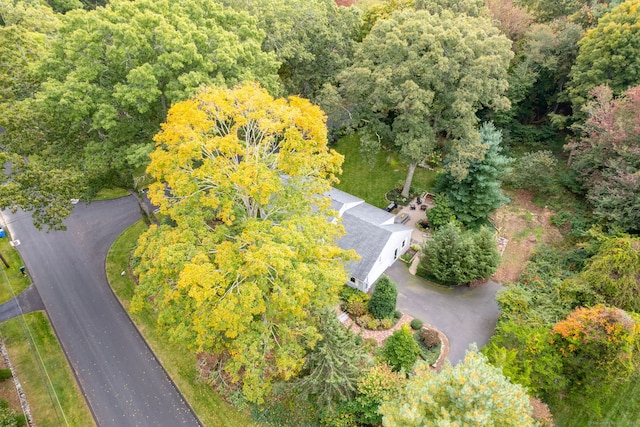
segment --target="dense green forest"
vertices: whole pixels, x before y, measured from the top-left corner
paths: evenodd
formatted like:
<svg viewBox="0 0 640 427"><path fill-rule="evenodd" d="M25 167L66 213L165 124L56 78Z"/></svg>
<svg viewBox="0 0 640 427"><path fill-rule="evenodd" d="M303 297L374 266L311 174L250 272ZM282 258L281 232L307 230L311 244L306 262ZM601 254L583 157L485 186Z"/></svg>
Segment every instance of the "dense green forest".
<svg viewBox="0 0 640 427"><path fill-rule="evenodd" d="M640 0L363 0L340 6L331 0L0 0L0 163L8 165L0 178L0 208L29 210L37 227L59 229L72 208L70 198L89 200L102 188L122 187L140 198L141 182L155 181L148 193L162 213L141 239L132 264L140 280L131 308L153 307L167 336L192 352L209 354L212 387L261 424L301 426L538 425L580 426L601 423L633 426L640 414ZM397 190L405 198L422 192L419 169L426 165L438 173L429 191L438 194L429 218L437 233L430 260L458 252L455 270L434 262L420 267L430 276L455 284L490 276L498 265L494 255L484 256L491 215L509 200L508 191L526 190L536 203L553 209L552 223L562 230L563 241L536 247L518 279L498 294L501 313L494 337L484 349L470 349L465 361L436 373L415 360L418 352L408 330L399 330L383 349L376 351L338 323L331 311L347 278L343 266L357 256L334 245L344 231L325 220L332 213L321 195L339 182L343 157L334 149L336 141L360 144L359 162L373 168L381 152L391 153L408 170Z"/></svg>

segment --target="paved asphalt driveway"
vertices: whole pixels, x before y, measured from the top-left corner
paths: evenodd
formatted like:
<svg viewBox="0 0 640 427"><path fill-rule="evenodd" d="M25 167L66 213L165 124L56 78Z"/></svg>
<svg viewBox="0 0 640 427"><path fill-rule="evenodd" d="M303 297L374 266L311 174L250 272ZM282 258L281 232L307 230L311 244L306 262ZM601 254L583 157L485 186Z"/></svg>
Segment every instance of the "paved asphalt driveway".
<svg viewBox="0 0 640 427"><path fill-rule="evenodd" d="M13 239L19 239L21 243L17 248L22 256L98 425L107 427L146 426L200 426L196 418L151 352L108 286L105 273L105 260L108 249L120 232L139 218L139 210L135 199L130 196L120 199L77 205L72 215L66 220L67 230L47 233L39 231L32 226L30 215L22 213L12 215L5 212L4 217Z"/></svg>
<svg viewBox="0 0 640 427"><path fill-rule="evenodd" d="M454 364L463 359L469 344L476 342L479 348L485 345L493 334L499 313L499 309L495 299L496 292L502 288L500 284L490 281L473 288L463 286L448 288L431 285L419 277L410 274L404 263L397 261L385 272L398 286L398 309L436 327L446 334L450 341L451 346L449 360Z"/></svg>

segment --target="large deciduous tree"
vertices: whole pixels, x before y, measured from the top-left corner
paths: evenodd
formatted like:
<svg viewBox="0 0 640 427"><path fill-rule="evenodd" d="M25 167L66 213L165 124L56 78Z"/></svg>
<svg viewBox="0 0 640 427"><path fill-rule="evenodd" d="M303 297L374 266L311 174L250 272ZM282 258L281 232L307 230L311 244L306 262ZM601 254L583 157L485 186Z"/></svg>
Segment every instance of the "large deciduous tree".
<svg viewBox="0 0 640 427"><path fill-rule="evenodd" d="M248 80L257 80L273 90L277 87L277 64L272 54L262 52L261 45L264 35L256 26L256 20L246 14L227 9L214 0L157 1L153 0L126 1L114 0L91 11L73 10L60 17L61 24L39 65L38 79L41 84L33 97L11 104L11 115L0 117L0 124L8 129L3 143L8 151L29 157L43 172L54 168L80 171L94 190L106 185L115 185L133 189L133 170L148 163L148 155L153 149L152 139L172 103L188 98L202 85L231 85ZM27 195L37 185L21 187Z"/></svg>
<svg viewBox="0 0 640 427"><path fill-rule="evenodd" d="M606 303L629 311L640 312L640 238L626 235L625 236L603 237L596 254L588 260L585 268L575 279L586 283L599 294L603 296Z"/></svg>
<svg viewBox="0 0 640 427"><path fill-rule="evenodd" d="M501 191L502 176L507 173L512 160L501 154L502 133L491 123L484 123L480 130L482 145L480 151L481 157L470 162L466 176L460 179L454 175L452 171L448 171L440 176L438 185L448 197L452 208L458 220L468 226L476 226L487 221L488 216L509 200Z"/></svg>
<svg viewBox="0 0 640 427"><path fill-rule="evenodd" d="M317 96L324 83L333 82L337 74L351 63L356 41L359 36L359 28L360 20L355 8L338 7L334 0L257 0L247 1L228 0L224 2L239 10L246 10L258 19L258 27L266 33L262 46L265 52L272 52L280 63L278 74L286 94L293 94L313 99Z"/></svg>
<svg viewBox="0 0 640 427"><path fill-rule="evenodd" d="M402 194L408 196L413 174L418 163L438 147L438 136L447 136L456 147L457 157L449 165L452 172L459 178L465 177L470 160L480 158L476 111L484 106L495 108L508 107L508 101L503 95L507 88L507 68L512 55L509 40L498 31L489 18L456 14L445 8L438 15L422 10L408 10L393 13L388 19L379 19L356 51L354 64L338 76L338 90L350 115L351 127L360 129L362 146L369 153L375 152L383 145L396 147L410 167Z"/></svg>
<svg viewBox="0 0 640 427"><path fill-rule="evenodd" d="M512 384L498 369L488 364L485 357L473 348L467 354L464 361L453 367L448 363L440 373L434 372L426 363L421 363L416 367L414 376L409 380L404 390L395 398L382 404L383 426L388 427L411 427L421 425L496 425L520 427L536 425L531 415L531 408L527 394L521 386Z"/></svg>
<svg viewBox="0 0 640 427"><path fill-rule="evenodd" d="M594 215L606 221L607 225L626 231L636 232L640 230L640 86L631 88L618 98L613 98L611 89L605 86L599 86L590 93L595 97L593 101L587 104L588 118L583 129L583 135L579 141L568 144L566 148L571 150L571 166L578 174L587 191L587 197L594 207Z"/></svg>
<svg viewBox="0 0 640 427"><path fill-rule="evenodd" d="M640 84L640 27L637 23L640 19L640 0L629 0L622 3L599 19L597 27L589 31L579 43L579 52L576 62L571 71L571 82L568 92L574 107L574 114L581 115L581 108L588 100L589 92L595 87L605 84L610 87L615 95L623 94L629 87Z"/></svg>
<svg viewBox="0 0 640 427"><path fill-rule="evenodd" d="M564 376L570 381L569 387L576 395L589 398L596 402L615 391L615 386L629 379L639 368L638 356L637 352L640 347L640 325L630 314L620 309L597 305L590 308L578 307L563 320L555 324L552 330L552 341L563 357L562 363Z"/></svg>
<svg viewBox="0 0 640 427"><path fill-rule="evenodd" d="M132 304L134 310L150 304L158 311L159 324L174 339L184 343L194 351L211 353L217 362L214 372L241 385L247 400L261 401L275 380L288 380L302 370L306 348L313 347L320 337L312 317L313 312L337 302L337 292L347 279L343 264L351 257L333 243L343 232L341 226L330 221L329 200L324 196L340 169L342 157L328 148L324 114L318 108L302 98L274 99L263 89L253 83L228 90L220 88L202 90L195 98L177 103L170 109L167 121L155 139L156 145L147 171L159 181L149 189L150 199L173 220L171 225L153 226L141 239L137 250L139 282Z"/></svg>
<svg viewBox="0 0 640 427"><path fill-rule="evenodd" d="M14 2L9 0L0 0L0 58L0 134L0 165L11 164L10 168L0 173L0 208L10 208L15 210L19 207L32 212L35 224L39 226L46 223L55 224L56 228L61 228L63 220L71 211L70 199L76 197L81 186L78 174L42 155L38 148L44 145L43 115L36 110L32 97L39 88L38 62L47 52L47 38L55 35L60 24L59 18L51 8L37 1Z"/></svg>

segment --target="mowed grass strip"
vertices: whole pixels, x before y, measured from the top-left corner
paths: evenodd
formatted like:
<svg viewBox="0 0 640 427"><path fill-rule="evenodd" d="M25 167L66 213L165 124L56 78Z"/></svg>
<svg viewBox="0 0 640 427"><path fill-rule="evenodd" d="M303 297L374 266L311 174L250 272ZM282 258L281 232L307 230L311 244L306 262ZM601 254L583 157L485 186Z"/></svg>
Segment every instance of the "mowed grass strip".
<svg viewBox="0 0 640 427"><path fill-rule="evenodd" d="M196 360L195 356L184 347L168 341L165 336L161 335L156 328L156 314L149 309L133 314L129 312L130 301L134 292L135 283L129 273L129 260L138 238L146 229L145 223L139 221L124 231L113 244L109 252L106 265L107 275L112 288L117 296L167 372L200 420L205 426L246 427L254 425L251 420L251 416L240 413L222 400L220 396L206 383L197 379Z"/></svg>
<svg viewBox="0 0 640 427"><path fill-rule="evenodd" d="M62 425L79 426L95 426L94 420L82 395L47 317L44 312L27 313L21 318L16 318L0 323L0 332L7 348L10 359L24 390L36 425L40 427L57 427Z"/></svg>
<svg viewBox="0 0 640 427"><path fill-rule="evenodd" d="M342 166L343 173L339 178L341 182L334 187L358 197L375 206L382 208L386 207L389 203L385 198L385 194L400 183L404 183L408 170L408 165L401 161L397 152L385 150L380 150L375 158L373 168L364 160L360 152L360 139L356 133L342 138L332 147L346 158ZM436 172L420 168L416 168L412 182L412 188L431 192L435 181Z"/></svg>
<svg viewBox="0 0 640 427"><path fill-rule="evenodd" d="M108 200L127 196L130 194L127 190L120 188L103 188L94 196L93 201Z"/></svg>
<svg viewBox="0 0 640 427"><path fill-rule="evenodd" d="M4 271L11 286L11 290L6 284L1 274L0 276L0 305L14 297L13 296L18 294L28 287L30 283L29 277L20 273L19 267L23 265L20 257L18 253L10 244L10 238L7 233L4 238L0 238L0 252L9 265L9 269L5 267L4 263L0 260L0 268Z"/></svg>

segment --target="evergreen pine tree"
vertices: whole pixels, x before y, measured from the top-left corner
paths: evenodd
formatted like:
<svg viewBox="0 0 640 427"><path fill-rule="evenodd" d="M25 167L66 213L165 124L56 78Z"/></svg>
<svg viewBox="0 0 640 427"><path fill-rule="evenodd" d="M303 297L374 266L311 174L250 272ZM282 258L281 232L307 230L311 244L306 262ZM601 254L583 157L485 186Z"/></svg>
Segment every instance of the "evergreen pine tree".
<svg viewBox="0 0 640 427"><path fill-rule="evenodd" d="M490 277L497 269L500 263L500 255L497 250L494 234L488 227L482 227L473 237L474 266L473 279L484 279Z"/></svg>
<svg viewBox="0 0 640 427"><path fill-rule="evenodd" d="M453 223L449 223L441 228L433 234L432 240L426 242L423 251L423 255L417 273L422 276L429 278L430 277L445 285L454 285L467 282L471 280L473 275L473 267L475 263L473 259L474 255L472 248L472 241L462 233L459 227Z"/></svg>
<svg viewBox="0 0 640 427"><path fill-rule="evenodd" d="M372 364L371 358L356 335L340 323L334 310L328 308L318 313L318 332L322 335L322 339L309 352L306 357L302 376L293 382L297 392L306 396L310 403L316 407L320 413L328 414L333 413L340 402L353 398L356 393L358 380Z"/></svg>
<svg viewBox="0 0 640 427"><path fill-rule="evenodd" d="M458 180L449 173L443 174L439 186L443 188L450 201L457 219L467 226L476 226L486 221L489 215L509 199L502 194L501 187L502 176L508 171L508 166L514 160L501 154L502 133L496 129L492 122L484 123L480 130L482 141L486 148L481 160L472 163L465 178Z"/></svg>

